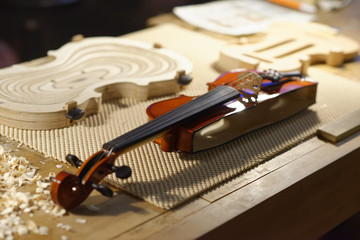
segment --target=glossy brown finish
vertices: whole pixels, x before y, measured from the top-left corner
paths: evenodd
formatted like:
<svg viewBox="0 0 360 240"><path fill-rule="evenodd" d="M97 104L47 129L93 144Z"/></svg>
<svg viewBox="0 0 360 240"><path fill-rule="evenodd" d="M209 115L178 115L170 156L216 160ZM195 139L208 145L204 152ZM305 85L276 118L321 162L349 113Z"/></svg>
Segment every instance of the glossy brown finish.
<svg viewBox="0 0 360 240"><path fill-rule="evenodd" d="M224 105L217 107L211 112L207 115L197 119L195 119L189 124L175 128L163 134L163 136L154 141L159 144L162 150L167 152L171 151L175 151L192 152L192 139L194 131L215 121L222 118L225 115L231 113L232 109ZM153 104L147 108L147 113L150 120L154 119L190 101L197 97L182 96L175 98L158 102Z"/></svg>
<svg viewBox="0 0 360 240"><path fill-rule="evenodd" d="M163 151L171 151L194 152L215 146L216 144L212 143L207 147L194 147L195 139L195 133L206 127L234 114L243 116L242 121L248 124L237 123L247 127L238 131L238 137L245 133L286 118L307 107L315 102L316 90L317 83L298 77L294 78L284 78L277 82L272 82L269 80L264 79L262 83L261 90L257 98L241 90L242 96L235 101L239 101L236 108L233 103L220 106L204 117L195 120L190 124L184 126L180 126L167 132L160 138L155 141L160 146ZM147 112L150 120L154 119L195 98L182 95L176 98L162 101L153 104L148 107ZM210 91L215 88L222 85L228 85L237 89L238 85L237 76L242 72L229 72L221 76L215 81L208 84ZM235 138L235 136L225 140L219 140L218 145L222 144ZM233 129L225 129L225 131L233 132ZM308 85L311 89L304 90Z"/></svg>
<svg viewBox="0 0 360 240"><path fill-rule="evenodd" d="M51 190L51 197L55 204L59 205L65 209L69 210L77 206L83 202L88 196L91 193L92 189L89 184L85 185L82 185L79 178L75 175L69 173L65 171L61 171L53 180Z"/></svg>
<svg viewBox="0 0 360 240"><path fill-rule="evenodd" d="M113 164L115 160L118 155L112 153L108 155L102 151L98 151L86 160L81 166L75 175L64 171L61 172L53 179L51 189L51 197L54 202L67 210L71 210L83 202L89 195L93 191L92 183L97 184L104 178L109 174L114 172L110 168Z"/></svg>

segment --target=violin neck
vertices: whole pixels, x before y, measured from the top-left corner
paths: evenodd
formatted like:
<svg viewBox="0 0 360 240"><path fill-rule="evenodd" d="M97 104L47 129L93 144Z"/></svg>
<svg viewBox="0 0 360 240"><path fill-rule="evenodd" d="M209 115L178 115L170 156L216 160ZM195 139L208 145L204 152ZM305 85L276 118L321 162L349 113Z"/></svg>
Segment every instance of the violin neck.
<svg viewBox="0 0 360 240"><path fill-rule="evenodd" d="M181 106L127 133L108 142L103 145L103 149L117 153L139 143L147 140L181 124L185 124L203 115L216 106L226 103L239 97L240 93L234 88L227 86L220 86L208 92Z"/></svg>

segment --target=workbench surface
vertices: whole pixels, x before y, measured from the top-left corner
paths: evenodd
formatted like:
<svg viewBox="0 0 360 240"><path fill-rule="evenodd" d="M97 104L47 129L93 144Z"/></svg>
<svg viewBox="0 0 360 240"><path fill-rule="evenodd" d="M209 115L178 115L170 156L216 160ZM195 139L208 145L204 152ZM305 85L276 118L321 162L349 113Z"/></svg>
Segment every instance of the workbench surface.
<svg viewBox="0 0 360 240"><path fill-rule="evenodd" d="M64 235L71 239L190 239L198 238L211 239L225 238L262 239L287 239L290 235L292 239L313 239L318 238L360 210L360 191L357 184L360 179L358 172L360 152L360 134L357 133L337 144L332 144L314 137L264 163L193 199L171 210L161 209L122 191L117 191L113 198L106 198L95 192L86 200L86 205L93 204L101 209L95 212L81 206L62 217L53 217L40 211L35 213L32 218L40 225L49 226L49 235L28 234L20 239L60 239ZM338 12L320 13L317 21L341 29L342 33L360 42L359 16L360 1L354 1L350 6ZM10 149L13 155L24 156L34 165L39 167L40 175L47 176L49 172L58 172L63 169L56 168L57 161L8 139L1 137L0 143ZM320 64L314 68L360 82L360 62L357 60L336 68ZM70 231L56 227L59 222L73 226ZM86 223L79 223L76 219L86 219ZM76 171L71 167L66 165L65 170ZM152 23L162 20L152 19Z"/></svg>

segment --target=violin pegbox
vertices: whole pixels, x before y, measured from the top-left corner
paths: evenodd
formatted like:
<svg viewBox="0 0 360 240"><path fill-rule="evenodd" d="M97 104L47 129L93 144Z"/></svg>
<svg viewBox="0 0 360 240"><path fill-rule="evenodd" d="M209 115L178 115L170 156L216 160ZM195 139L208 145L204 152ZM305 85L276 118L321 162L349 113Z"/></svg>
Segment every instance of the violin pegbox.
<svg viewBox="0 0 360 240"><path fill-rule="evenodd" d="M65 209L69 210L81 204L89 195L94 189L101 193L103 195L109 197L113 196L113 191L107 186L100 182L109 174L115 173L115 176L120 179L126 179L130 177L132 173L131 168L125 165L120 167L113 165L118 155L113 153L101 150L92 155L84 162L74 155L70 154L66 155L66 161L80 170L75 175L62 170L56 177L52 179L51 196L53 201Z"/></svg>
<svg viewBox="0 0 360 240"><path fill-rule="evenodd" d="M183 85L189 84L191 80L190 74L192 70L192 63L184 57L163 47L159 44L150 44L123 38L113 37L92 37L90 38L76 38L55 51L49 51L47 57L24 64L19 64L0 70L0 124L23 129L44 130L70 126L90 115L99 113L102 102L114 98L127 97L141 100L175 93Z"/></svg>
<svg viewBox="0 0 360 240"><path fill-rule="evenodd" d="M351 61L356 57L359 51L359 44L354 40L340 34L338 30L323 24L315 23L294 23L278 23L270 26L268 30L262 39L254 43L240 44L230 44L223 47L220 51L217 66L221 72L226 72L232 69L242 68L249 69L276 69L281 72L299 71L305 75L309 66L315 63L325 63L331 66L338 66L342 64L346 61Z"/></svg>

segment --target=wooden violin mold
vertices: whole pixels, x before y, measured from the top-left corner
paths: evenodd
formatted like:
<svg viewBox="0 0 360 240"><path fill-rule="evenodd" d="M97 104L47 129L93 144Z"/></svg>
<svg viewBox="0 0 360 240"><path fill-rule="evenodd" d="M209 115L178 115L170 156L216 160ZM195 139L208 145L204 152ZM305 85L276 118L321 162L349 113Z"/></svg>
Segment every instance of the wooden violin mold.
<svg viewBox="0 0 360 240"><path fill-rule="evenodd" d="M224 47L220 50L219 58L217 64L218 68L223 72L238 68L255 69L275 69L280 72L299 71L305 75L309 66L315 63L324 62L331 66L338 66L355 58L359 50L359 45L356 41L342 35L335 29L325 25L316 23L279 23L271 26L262 39L255 43L243 44L231 44Z"/></svg>
<svg viewBox="0 0 360 240"><path fill-rule="evenodd" d="M152 97L171 94L178 90L180 84L185 84L191 81L188 76L192 69L192 64L185 58L158 45L152 45L125 39L112 37L95 37L86 38L66 44L57 50L48 52L48 57L25 64L19 64L0 70L0 124L23 129L51 129L69 126L89 115L98 112L102 101L119 97L130 97L142 100Z"/></svg>

